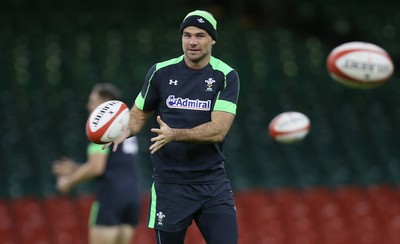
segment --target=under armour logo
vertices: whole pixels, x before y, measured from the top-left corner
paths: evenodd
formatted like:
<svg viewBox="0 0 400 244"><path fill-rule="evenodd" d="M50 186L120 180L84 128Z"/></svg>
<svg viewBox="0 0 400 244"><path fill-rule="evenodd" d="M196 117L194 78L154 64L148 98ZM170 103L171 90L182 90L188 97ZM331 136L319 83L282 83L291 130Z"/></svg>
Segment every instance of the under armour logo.
<svg viewBox="0 0 400 244"><path fill-rule="evenodd" d="M174 80L170 79L169 81L169 85L175 85L176 86L178 82L178 80Z"/></svg>
<svg viewBox="0 0 400 244"><path fill-rule="evenodd" d="M204 18L198 18L200 19L197 19L199 23L203 23L206 22L202 19Z"/></svg>

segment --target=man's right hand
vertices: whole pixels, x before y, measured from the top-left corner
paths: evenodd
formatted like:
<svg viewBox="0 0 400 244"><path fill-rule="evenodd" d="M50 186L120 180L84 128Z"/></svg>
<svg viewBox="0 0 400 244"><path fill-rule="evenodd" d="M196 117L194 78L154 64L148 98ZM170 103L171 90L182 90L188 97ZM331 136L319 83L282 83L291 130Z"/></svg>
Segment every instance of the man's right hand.
<svg viewBox="0 0 400 244"><path fill-rule="evenodd" d="M123 141L131 136L131 132L130 131L129 126L124 126L122 130L120 135L114 141L104 144L102 148L103 150L111 146L112 143L113 145L112 150L114 153L117 149L119 144L121 144Z"/></svg>

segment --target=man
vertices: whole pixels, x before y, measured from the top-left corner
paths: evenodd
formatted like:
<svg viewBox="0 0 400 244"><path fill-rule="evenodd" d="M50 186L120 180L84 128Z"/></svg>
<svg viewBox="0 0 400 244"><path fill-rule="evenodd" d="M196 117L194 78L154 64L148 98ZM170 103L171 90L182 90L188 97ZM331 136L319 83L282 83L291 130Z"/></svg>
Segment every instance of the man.
<svg viewBox="0 0 400 244"><path fill-rule="evenodd" d="M139 223L140 205L140 194L138 164L138 146L136 137L132 137L122 143L120 148L113 153L108 149L103 150L101 145L90 143L87 150L87 162L82 164L78 164L70 159L64 158L56 161L53 167L53 171L57 176L57 188L61 193L65 193L69 192L71 188L80 183L89 179L96 178L97 187L96 194L96 201L93 203L90 215L89 239L91 244L130 244L134 234L134 227ZM87 108L89 112L93 111L98 105L109 100L120 100L120 91L115 87L108 83L102 83L94 86L88 100Z"/></svg>
<svg viewBox="0 0 400 244"><path fill-rule="evenodd" d="M137 97L131 111L130 123L122 135L114 141L113 150L125 139L140 132L148 118L154 113L155 121L159 127L150 129L156 134L151 140L150 150L154 169L148 220L148 227L155 228L157 244L183 244L187 228L194 220L207 243L218 244L235 244L238 240L237 218L233 195L224 165L223 142L235 118L239 89L239 78L237 72L220 60L211 56L212 48L217 40L217 22L211 14L205 11L197 10L187 14L180 27L182 38L183 56L153 65L147 74L143 88Z"/></svg>

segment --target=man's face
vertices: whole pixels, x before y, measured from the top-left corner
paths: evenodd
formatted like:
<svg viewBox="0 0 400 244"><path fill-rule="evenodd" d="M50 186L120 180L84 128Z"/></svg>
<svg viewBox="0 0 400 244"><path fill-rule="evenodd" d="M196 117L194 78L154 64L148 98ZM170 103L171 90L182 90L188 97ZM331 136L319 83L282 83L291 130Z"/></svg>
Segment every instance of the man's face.
<svg viewBox="0 0 400 244"><path fill-rule="evenodd" d="M202 61L211 56L212 45L216 43L209 34L204 30L194 26L188 26L183 30L182 37L182 45L185 56L188 60L194 63L198 63ZM208 58L207 61L208 63Z"/></svg>

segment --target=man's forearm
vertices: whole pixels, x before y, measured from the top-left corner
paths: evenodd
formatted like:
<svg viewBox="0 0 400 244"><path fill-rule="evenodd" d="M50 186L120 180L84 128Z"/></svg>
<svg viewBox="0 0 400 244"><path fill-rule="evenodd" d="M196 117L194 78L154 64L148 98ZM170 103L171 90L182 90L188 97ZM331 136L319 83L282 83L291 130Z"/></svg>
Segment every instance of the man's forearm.
<svg viewBox="0 0 400 244"><path fill-rule="evenodd" d="M211 122L210 122L188 129L172 129L173 136L173 140L176 141L192 142L205 143L217 143L223 141L224 138L226 134L224 130L222 130L216 126Z"/></svg>
<svg viewBox="0 0 400 244"><path fill-rule="evenodd" d="M143 111L139 109L136 105L134 105L131 110L130 113L130 121L129 125L130 131L130 135L133 136L137 135L142 129L149 118L151 116L152 112Z"/></svg>

